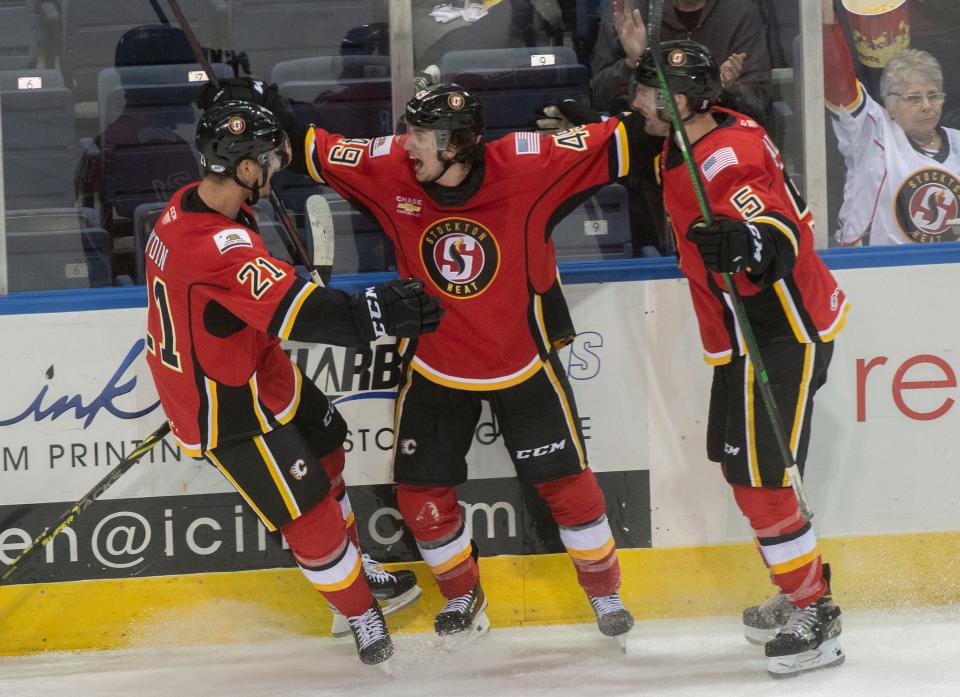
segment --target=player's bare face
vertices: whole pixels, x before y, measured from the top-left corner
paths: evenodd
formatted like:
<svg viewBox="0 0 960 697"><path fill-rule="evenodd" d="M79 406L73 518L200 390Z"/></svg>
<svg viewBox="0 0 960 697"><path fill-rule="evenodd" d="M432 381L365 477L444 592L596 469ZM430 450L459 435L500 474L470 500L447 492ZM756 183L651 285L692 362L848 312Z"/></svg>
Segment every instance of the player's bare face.
<svg viewBox="0 0 960 697"><path fill-rule="evenodd" d="M632 104L633 109L643 115L645 120L644 131L651 135L660 136L665 136L669 134L670 128L670 124L660 119L658 115L656 100L656 90L649 86L640 84L637 88Z"/></svg>
<svg viewBox="0 0 960 697"><path fill-rule="evenodd" d="M415 178L421 182L432 182L443 173L443 166L437 156L437 147L436 132L431 129L427 129L412 125L407 126L407 136L403 141L403 147L407 152L414 170Z"/></svg>
<svg viewBox="0 0 960 697"><path fill-rule="evenodd" d="M942 89L933 83L921 80L915 73L908 73L906 83L900 87L897 94L887 101L888 109L891 117L904 131L910 139L923 144L931 139L940 120L943 104Z"/></svg>

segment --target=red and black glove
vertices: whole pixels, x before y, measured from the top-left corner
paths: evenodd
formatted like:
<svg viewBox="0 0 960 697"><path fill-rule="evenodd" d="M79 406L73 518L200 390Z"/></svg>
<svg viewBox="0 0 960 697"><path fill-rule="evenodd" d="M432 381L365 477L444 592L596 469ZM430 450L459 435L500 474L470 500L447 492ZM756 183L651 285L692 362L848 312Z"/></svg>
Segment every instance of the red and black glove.
<svg viewBox="0 0 960 697"><path fill-rule="evenodd" d="M709 226L701 219L694 222L687 231L686 238L696 245L706 268L713 271L725 273L734 273L745 271L754 275L761 275L773 260L775 253L773 241L769 237L770 233L762 227L746 221L723 218L718 218Z"/></svg>

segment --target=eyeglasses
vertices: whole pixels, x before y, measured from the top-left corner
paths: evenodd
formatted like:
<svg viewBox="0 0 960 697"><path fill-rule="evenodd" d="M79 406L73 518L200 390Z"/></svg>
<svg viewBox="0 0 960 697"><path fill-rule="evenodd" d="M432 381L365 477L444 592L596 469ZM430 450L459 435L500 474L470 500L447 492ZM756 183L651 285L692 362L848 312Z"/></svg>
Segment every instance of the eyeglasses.
<svg viewBox="0 0 960 697"><path fill-rule="evenodd" d="M912 107L918 107L922 105L925 100L929 102L931 106L939 106L945 101L946 93L943 92L929 93L925 95L917 94L912 94L904 95L900 93L892 92L890 94L898 97L907 104Z"/></svg>

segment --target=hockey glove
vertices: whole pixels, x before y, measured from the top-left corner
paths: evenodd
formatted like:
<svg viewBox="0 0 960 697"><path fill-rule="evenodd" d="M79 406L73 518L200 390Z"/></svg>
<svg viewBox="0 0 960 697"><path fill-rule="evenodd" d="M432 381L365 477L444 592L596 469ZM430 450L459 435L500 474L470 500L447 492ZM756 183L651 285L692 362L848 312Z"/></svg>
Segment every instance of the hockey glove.
<svg viewBox="0 0 960 697"><path fill-rule="evenodd" d="M745 271L754 275L762 274L774 257L774 246L767 231L749 222L723 218L717 218L710 227L701 220L695 221L687 231L686 238L697 246L705 267L710 270L725 273L734 273Z"/></svg>
<svg viewBox="0 0 960 697"><path fill-rule="evenodd" d="M439 299L426 293L420 280L410 278L391 281L365 290L352 296L351 301L355 320L360 331L371 341L385 335L411 338L435 331L444 312L440 305Z"/></svg>
<svg viewBox="0 0 960 697"><path fill-rule="evenodd" d="M546 132L557 132L569 129L583 124L600 122L603 118L600 113L572 98L567 98L561 100L554 105L545 106L542 110L543 117L536 120L537 129Z"/></svg>
<svg viewBox="0 0 960 697"><path fill-rule="evenodd" d="M246 77L242 78L227 78L220 81L216 89L210 82L202 89L197 98L196 103L201 110L205 110L215 104L226 101L233 100L249 101L264 107L274 114L285 131L290 134L295 132L296 118L286 98L279 94L278 88L275 83L267 83L253 78Z"/></svg>

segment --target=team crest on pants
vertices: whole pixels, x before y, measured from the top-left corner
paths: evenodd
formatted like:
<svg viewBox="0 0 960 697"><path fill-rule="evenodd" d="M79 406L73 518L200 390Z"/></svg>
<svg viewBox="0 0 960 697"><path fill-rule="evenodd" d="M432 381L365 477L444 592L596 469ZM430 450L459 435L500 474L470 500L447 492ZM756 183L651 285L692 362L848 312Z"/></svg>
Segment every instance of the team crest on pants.
<svg viewBox="0 0 960 697"><path fill-rule="evenodd" d="M960 238L960 229L950 225L949 221L956 219L960 213L957 195L960 190L960 183L954 176L943 170L930 168L916 172L903 182L897 194L896 217L901 231L915 242L931 242L954 241Z"/></svg>
<svg viewBox="0 0 960 697"><path fill-rule="evenodd" d="M430 276L441 292L451 297L459 298L476 296L485 291L497 274L500 262L500 248L490 230L475 221L460 218L446 218L431 224L422 234L420 246L422 261Z"/></svg>
<svg viewBox="0 0 960 697"><path fill-rule="evenodd" d="M308 474L308 469L303 459L298 459L290 468L290 473L293 478L298 481L302 480Z"/></svg>

